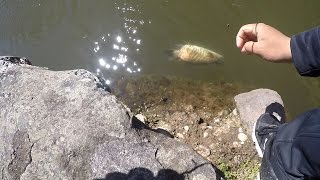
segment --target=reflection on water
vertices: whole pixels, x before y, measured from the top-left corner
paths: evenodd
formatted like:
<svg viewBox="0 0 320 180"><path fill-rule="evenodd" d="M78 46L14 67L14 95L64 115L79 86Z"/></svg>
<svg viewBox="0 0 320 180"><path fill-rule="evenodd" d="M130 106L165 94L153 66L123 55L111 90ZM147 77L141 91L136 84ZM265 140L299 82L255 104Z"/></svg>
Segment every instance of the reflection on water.
<svg viewBox="0 0 320 180"><path fill-rule="evenodd" d="M143 45L142 40L139 36L139 28L145 25L145 20L142 18L143 16L142 12L139 9L139 4L131 5L127 3L123 3L115 2L114 4L116 9L122 18L123 25L120 29L124 30L117 34L107 33L102 34L100 38L93 42L92 49L92 53L94 51L98 67L97 66L96 73L106 79L106 84L110 85L113 80L108 75L117 72L123 75L124 73L131 74L139 73L143 70L139 65L136 58L139 57L140 50L143 49ZM151 20L148 20L148 23L151 24ZM107 75L108 77L103 77ZM86 36L83 38L87 38Z"/></svg>

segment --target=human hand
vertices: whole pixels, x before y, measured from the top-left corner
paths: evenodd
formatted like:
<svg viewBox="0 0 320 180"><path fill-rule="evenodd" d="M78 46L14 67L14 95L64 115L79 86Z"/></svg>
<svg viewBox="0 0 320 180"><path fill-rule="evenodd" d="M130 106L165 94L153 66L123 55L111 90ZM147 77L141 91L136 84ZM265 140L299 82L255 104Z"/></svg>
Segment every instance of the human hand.
<svg viewBox="0 0 320 180"><path fill-rule="evenodd" d="M241 49L241 52L247 54L255 54L269 61L274 62L291 62L292 57L290 45L290 38L286 36L276 29L270 26L263 23L258 23L254 24L248 24L241 27L236 37L236 44L239 49Z"/></svg>

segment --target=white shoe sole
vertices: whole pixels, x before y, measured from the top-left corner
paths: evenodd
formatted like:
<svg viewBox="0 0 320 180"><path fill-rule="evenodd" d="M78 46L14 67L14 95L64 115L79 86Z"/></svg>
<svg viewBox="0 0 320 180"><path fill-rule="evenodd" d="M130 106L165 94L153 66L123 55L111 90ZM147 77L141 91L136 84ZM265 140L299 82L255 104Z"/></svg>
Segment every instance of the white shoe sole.
<svg viewBox="0 0 320 180"><path fill-rule="evenodd" d="M256 123L258 122L255 122L253 127L252 136L252 140L254 141L256 150L258 153L259 157L261 157L262 159L263 155L262 151L258 143L255 133Z"/></svg>

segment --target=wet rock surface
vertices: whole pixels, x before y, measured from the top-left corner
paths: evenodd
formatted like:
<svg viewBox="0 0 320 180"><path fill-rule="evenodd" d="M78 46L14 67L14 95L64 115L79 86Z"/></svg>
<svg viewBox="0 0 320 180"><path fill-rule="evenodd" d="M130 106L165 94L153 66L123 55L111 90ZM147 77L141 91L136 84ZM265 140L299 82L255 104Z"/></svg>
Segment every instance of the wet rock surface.
<svg viewBox="0 0 320 180"><path fill-rule="evenodd" d="M37 67L22 65L1 66L0 81L0 179L131 179L220 179L220 176L212 164L196 153L187 145L165 135L146 129L142 125L137 128L132 128L131 112L114 96L110 94L101 79L84 70L56 72ZM207 119L201 120L198 115L192 112L194 108L189 107L188 113L176 112L176 114L168 113L167 118L177 118L171 122L184 121L190 128L186 134L186 129L181 129L182 134L188 139L193 132L197 136L203 136L202 130L197 133L190 130L200 126L207 130ZM171 131L180 132L180 129L167 125L165 117L162 127ZM162 117L156 116L160 125ZM212 132L208 132L208 137L212 136ZM215 151L209 154L218 155ZM203 144L207 149L209 144ZM168 101L162 98L161 102Z"/></svg>

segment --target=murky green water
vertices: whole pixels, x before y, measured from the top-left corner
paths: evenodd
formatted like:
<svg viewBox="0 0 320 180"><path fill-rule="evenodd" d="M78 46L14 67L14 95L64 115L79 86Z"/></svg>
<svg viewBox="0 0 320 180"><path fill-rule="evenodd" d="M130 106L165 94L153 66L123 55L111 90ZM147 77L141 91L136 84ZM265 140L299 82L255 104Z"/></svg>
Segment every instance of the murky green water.
<svg viewBox="0 0 320 180"><path fill-rule="evenodd" d="M52 69L59 70L82 68L103 74L111 85L115 79L128 75L143 74L151 74L172 75L211 82L216 81L238 82L259 87L274 89L280 93L288 110L294 115L318 105L320 101L318 80L311 80L299 77L292 65L284 64L273 64L262 61L258 57L241 55L235 45L235 35L242 24L253 22L264 22L279 28L289 36L320 24L320 0L284 0L280 1L272 0L197 0L76 0L57 0L53 1L35 0L0 0L0 55L15 55L28 57L35 65L48 67ZM178 44L182 44L188 42L194 43L216 51L224 55L225 64L213 65L196 65L182 64L167 60L166 50L174 48Z"/></svg>

